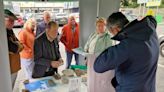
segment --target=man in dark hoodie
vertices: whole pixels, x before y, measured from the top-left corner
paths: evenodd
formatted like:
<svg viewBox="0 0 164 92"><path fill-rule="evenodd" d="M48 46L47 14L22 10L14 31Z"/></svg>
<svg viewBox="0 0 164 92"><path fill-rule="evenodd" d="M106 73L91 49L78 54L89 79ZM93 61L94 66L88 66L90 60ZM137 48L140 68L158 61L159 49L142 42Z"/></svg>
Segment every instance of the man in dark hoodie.
<svg viewBox="0 0 164 92"><path fill-rule="evenodd" d="M116 79L118 83L117 87L116 88L116 92L156 92L155 88L156 74L157 64L159 53L159 46L156 31L156 26L157 24L155 20L152 16L148 16L139 21L135 20L130 23L129 22L125 16L120 12L116 12L109 16L107 20L107 26L108 30L115 36L111 39L113 39L121 42L117 45L110 47L107 49L97 57L96 62L95 60L94 68L96 72L101 73L106 72L106 71L115 69L116 71Z"/></svg>

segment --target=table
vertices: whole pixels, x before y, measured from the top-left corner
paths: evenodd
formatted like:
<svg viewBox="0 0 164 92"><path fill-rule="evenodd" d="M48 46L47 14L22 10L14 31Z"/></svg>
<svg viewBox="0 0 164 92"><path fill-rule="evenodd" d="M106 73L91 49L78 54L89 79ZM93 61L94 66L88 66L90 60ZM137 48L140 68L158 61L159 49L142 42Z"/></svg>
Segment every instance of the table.
<svg viewBox="0 0 164 92"><path fill-rule="evenodd" d="M63 84L62 85L61 80L56 80L52 77L47 77L43 78L37 79L32 79L28 81L33 82L40 80L52 78L53 80L56 84L57 85L45 91L41 91L44 92L68 92L69 88L69 85L67 84ZM86 87L85 83L82 82L81 85L81 92L87 92L87 85ZM24 83L22 81L19 85L19 92L22 92L23 89L25 89ZM40 92L40 91L39 90L39 92Z"/></svg>

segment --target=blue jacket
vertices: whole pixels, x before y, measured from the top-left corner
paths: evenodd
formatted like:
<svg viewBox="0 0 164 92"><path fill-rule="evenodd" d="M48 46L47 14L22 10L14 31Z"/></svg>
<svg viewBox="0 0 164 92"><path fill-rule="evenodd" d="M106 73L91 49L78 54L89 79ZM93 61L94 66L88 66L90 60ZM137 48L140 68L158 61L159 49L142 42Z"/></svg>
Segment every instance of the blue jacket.
<svg viewBox="0 0 164 92"><path fill-rule="evenodd" d="M113 39L121 42L118 45L110 47L107 49L97 57L96 62L95 60L94 68L96 72L101 73L105 72L109 70L116 69L116 77L118 84L116 88L116 92L156 92L155 87L156 76L157 64L159 53L159 45L156 32L156 25L157 25L155 20L152 16L148 16L141 20L142 21L135 20L122 29Z"/></svg>
<svg viewBox="0 0 164 92"><path fill-rule="evenodd" d="M46 28L46 23L44 21L40 22L37 26L36 33L36 37L40 34L44 32Z"/></svg>

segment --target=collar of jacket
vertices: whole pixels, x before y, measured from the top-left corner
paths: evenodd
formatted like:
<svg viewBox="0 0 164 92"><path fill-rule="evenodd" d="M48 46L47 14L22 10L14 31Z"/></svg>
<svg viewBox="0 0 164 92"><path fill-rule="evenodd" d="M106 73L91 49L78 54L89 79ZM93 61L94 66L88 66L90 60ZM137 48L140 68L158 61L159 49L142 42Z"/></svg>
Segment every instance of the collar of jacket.
<svg viewBox="0 0 164 92"><path fill-rule="evenodd" d="M106 30L102 33L95 32L100 38L104 36L105 35L109 35L108 30L107 32Z"/></svg>
<svg viewBox="0 0 164 92"><path fill-rule="evenodd" d="M137 19L133 21L124 27L117 35L112 38L113 40L117 40L120 41L126 39L133 39L140 40L144 41L149 40L152 35L154 31L156 31L157 22L156 21L154 17L152 16L146 16L146 17L139 21Z"/></svg>
<svg viewBox="0 0 164 92"><path fill-rule="evenodd" d="M24 30L28 32L33 33L33 31L32 30L28 28L24 28Z"/></svg>
<svg viewBox="0 0 164 92"><path fill-rule="evenodd" d="M73 26L70 22L68 25L69 25L72 30L72 26ZM76 28L78 26L78 22L77 24L76 22L74 27Z"/></svg>

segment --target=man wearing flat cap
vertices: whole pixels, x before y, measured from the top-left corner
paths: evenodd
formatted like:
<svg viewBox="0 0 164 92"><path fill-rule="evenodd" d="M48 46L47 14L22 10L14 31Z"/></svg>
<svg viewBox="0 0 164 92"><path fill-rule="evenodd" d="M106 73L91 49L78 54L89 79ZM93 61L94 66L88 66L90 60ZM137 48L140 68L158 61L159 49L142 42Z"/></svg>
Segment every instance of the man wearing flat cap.
<svg viewBox="0 0 164 92"><path fill-rule="evenodd" d="M19 42L14 33L12 29L14 25L14 21L17 20L17 17L10 11L6 9L4 10L5 16L5 25L7 33L8 44L9 56L10 65L11 75L12 85L14 88L15 81L17 77L17 73L20 69L20 57L19 52L23 49L23 45Z"/></svg>

